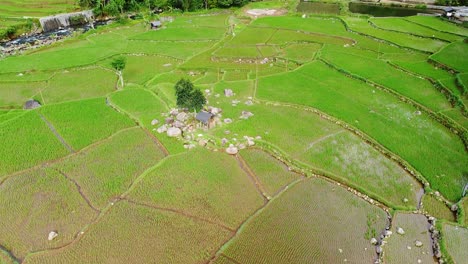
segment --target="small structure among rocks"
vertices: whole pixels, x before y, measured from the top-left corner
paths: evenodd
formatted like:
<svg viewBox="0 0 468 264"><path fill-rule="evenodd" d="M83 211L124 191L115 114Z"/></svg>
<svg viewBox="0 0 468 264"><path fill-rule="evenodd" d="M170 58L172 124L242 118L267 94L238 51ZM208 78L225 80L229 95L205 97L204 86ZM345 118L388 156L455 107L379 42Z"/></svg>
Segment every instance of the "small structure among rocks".
<svg viewBox="0 0 468 264"><path fill-rule="evenodd" d="M205 111L201 111L196 115L196 119L201 123L203 127L205 127L209 129L213 127L214 127L215 123L214 120L214 116L212 113Z"/></svg>
<svg viewBox="0 0 468 264"><path fill-rule="evenodd" d="M161 21L157 20L158 21L154 21L150 22L151 28L152 29L159 29L162 25Z"/></svg>
<svg viewBox="0 0 468 264"><path fill-rule="evenodd" d="M34 109L39 107L42 105L39 102L33 99L26 101L24 105L24 109L28 110L29 109Z"/></svg>

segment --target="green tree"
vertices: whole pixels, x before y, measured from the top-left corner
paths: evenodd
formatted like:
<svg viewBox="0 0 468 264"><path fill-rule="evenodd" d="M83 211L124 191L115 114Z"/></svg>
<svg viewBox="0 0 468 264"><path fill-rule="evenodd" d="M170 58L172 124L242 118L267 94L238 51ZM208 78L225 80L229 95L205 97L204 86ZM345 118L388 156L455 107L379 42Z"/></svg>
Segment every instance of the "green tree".
<svg viewBox="0 0 468 264"><path fill-rule="evenodd" d="M191 108L189 109L193 109L196 111L200 111L206 103L206 99L201 90L197 89L196 89L192 92L191 97Z"/></svg>
<svg viewBox="0 0 468 264"><path fill-rule="evenodd" d="M124 69L126 65L126 58L121 56L116 58L111 62L111 65L117 72L121 85L122 89L124 86L123 76L122 72Z"/></svg>
<svg viewBox="0 0 468 264"><path fill-rule="evenodd" d="M206 99L203 94L200 90L195 88L191 81L186 79L181 79L176 83L175 88L176 99L176 103L179 108L186 108L192 110L198 111L202 108L205 103L206 105Z"/></svg>

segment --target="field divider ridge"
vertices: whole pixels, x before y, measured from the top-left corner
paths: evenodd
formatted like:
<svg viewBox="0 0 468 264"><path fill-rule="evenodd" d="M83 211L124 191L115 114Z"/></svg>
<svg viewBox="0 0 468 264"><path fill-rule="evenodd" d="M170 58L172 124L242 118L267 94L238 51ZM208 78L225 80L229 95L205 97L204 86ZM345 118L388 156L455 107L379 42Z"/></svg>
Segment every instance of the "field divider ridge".
<svg viewBox="0 0 468 264"><path fill-rule="evenodd" d="M219 227L232 233L236 231L223 223L221 223L208 219L191 214L178 209L162 207L156 205L143 202L134 200L129 198L123 198L122 200L132 204L145 207L159 211L162 211L174 213L178 215L180 215L187 218L193 219L211 224Z"/></svg>
<svg viewBox="0 0 468 264"><path fill-rule="evenodd" d="M95 207L83 192L81 187L78 182L70 177L65 173L61 170L56 168L53 168L53 169L72 183L73 183L80 195L85 201L91 209L98 213L101 211Z"/></svg>
<svg viewBox="0 0 468 264"><path fill-rule="evenodd" d="M241 155L237 154L235 157L237 161L239 166L247 175L254 184L257 191L262 197L264 201L264 203L266 203L270 200L264 187L261 182L244 159L243 159Z"/></svg>

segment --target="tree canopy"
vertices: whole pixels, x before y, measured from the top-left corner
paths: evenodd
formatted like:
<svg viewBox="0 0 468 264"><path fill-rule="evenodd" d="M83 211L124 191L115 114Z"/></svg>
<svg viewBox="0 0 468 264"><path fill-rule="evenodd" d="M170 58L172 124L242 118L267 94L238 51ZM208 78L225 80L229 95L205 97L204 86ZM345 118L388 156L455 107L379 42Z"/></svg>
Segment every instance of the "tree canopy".
<svg viewBox="0 0 468 264"><path fill-rule="evenodd" d="M185 11L193 11L206 8L227 8L233 6L241 6L247 3L250 0L78 0L79 5L83 8L93 8L96 15L108 15L115 16L123 13L127 11L138 11L142 9L163 9L167 10L174 9L179 9Z"/></svg>
<svg viewBox="0 0 468 264"><path fill-rule="evenodd" d="M121 56L116 58L111 62L111 65L114 69L118 71L122 71L125 68L126 64L126 58Z"/></svg>
<svg viewBox="0 0 468 264"><path fill-rule="evenodd" d="M206 99L202 92L198 89L194 87L190 80L185 79L181 79L176 83L175 88L176 99L176 103L179 108L186 108L192 110L199 111L206 103Z"/></svg>

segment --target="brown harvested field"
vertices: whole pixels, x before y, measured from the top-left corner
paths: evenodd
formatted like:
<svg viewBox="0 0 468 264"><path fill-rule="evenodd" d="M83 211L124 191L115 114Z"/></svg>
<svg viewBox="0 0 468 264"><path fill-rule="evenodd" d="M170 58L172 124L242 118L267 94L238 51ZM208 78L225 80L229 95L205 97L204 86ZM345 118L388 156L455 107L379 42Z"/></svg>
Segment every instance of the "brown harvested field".
<svg viewBox="0 0 468 264"><path fill-rule="evenodd" d="M432 254L432 249L430 235L428 228L428 220L424 215L408 213L397 212L393 219L391 231L394 233L387 239L387 243L384 247L384 259L385 263L418 263L418 260L421 260L421 263L435 263ZM396 232L399 227L403 229L405 233L401 235ZM415 246L415 241L420 241L423 245L420 247Z"/></svg>
<svg viewBox="0 0 468 264"><path fill-rule="evenodd" d="M444 219L450 221L455 222L456 220L455 214L446 206L444 202L438 200L433 196L429 194L425 194L422 201L423 207L422 205L422 210L426 211L429 215L433 216L439 219Z"/></svg>
<svg viewBox="0 0 468 264"><path fill-rule="evenodd" d="M387 224L386 213L382 210L353 195L345 189L322 179L313 178L304 180L294 185L269 203L259 214L244 225L234 239L225 246L221 253L240 263L341 263L345 261L351 263L371 263L376 259L375 247L370 244L370 234L380 234Z"/></svg>
<svg viewBox="0 0 468 264"><path fill-rule="evenodd" d="M158 163L164 156L162 151L149 135L145 133L143 129L139 128L131 128L119 132L115 134L110 138L97 145L87 149L76 155L70 157L52 166L74 181L80 186L82 191L95 207L102 208L106 206L110 201L126 191L135 179L148 168Z"/></svg>
<svg viewBox="0 0 468 264"><path fill-rule="evenodd" d="M214 152L204 149L196 149L186 154L169 157L158 167L143 178L133 191L129 195L130 199L155 206L174 209L195 216L199 217L236 229L246 218L263 205L262 197L255 187L254 183L240 167L236 159L228 154Z"/></svg>
<svg viewBox="0 0 468 264"><path fill-rule="evenodd" d="M299 179L301 176L298 174L288 171L286 166L282 163L267 153L259 149L247 149L241 152L241 156L246 162L249 167L262 184L266 192L269 196L273 196L283 188L295 180Z"/></svg>
<svg viewBox="0 0 468 264"><path fill-rule="evenodd" d="M121 201L114 205L106 215L98 222L89 228L87 232L75 243L65 248L28 256L23 263L73 264L72 263L189 263L205 263L217 249L232 234L215 225L187 217L179 214L138 205L125 201Z"/></svg>
<svg viewBox="0 0 468 264"><path fill-rule="evenodd" d="M458 226L449 224L443 224L442 234L443 236L443 241L445 244L448 252L452 258L455 264L462 264L467 263L468 257L468 229L463 227Z"/></svg>
<svg viewBox="0 0 468 264"><path fill-rule="evenodd" d="M96 216L96 212L90 208L71 182L54 170L48 169L39 169L11 177L0 186L0 245L11 251L17 258L22 258L29 252L62 246L70 242L81 229ZM57 232L58 236L52 241L48 241L48 236L51 231Z"/></svg>

